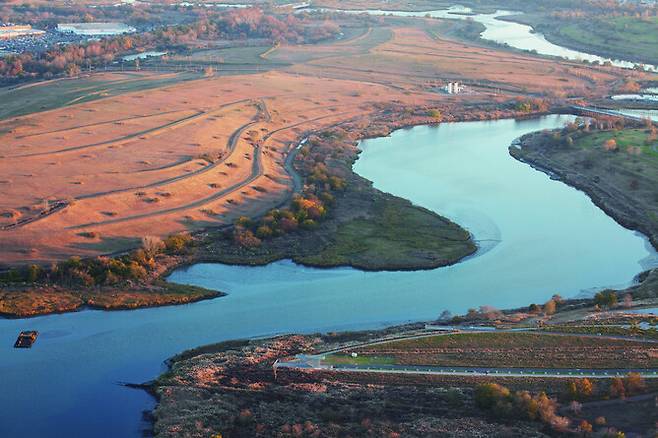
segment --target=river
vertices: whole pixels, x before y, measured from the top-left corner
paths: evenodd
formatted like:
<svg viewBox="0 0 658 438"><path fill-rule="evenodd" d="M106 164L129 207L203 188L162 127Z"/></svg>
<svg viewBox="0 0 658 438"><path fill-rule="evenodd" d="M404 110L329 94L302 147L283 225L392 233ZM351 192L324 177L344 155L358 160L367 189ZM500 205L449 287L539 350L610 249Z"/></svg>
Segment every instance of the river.
<svg viewBox="0 0 658 438"><path fill-rule="evenodd" d="M526 51L533 51L542 55L559 57L571 60L604 63L608 62L615 66L623 68L634 68L636 63L628 61L603 57L571 49L549 42L542 33L535 32L531 26L500 19L522 13L520 12L500 10L490 14L473 14L471 8L457 5L447 9L424 11L359 10L339 10L342 12L358 14L365 13L372 15L389 15L407 17L428 17L448 19L471 20L482 24L485 28L481 35L482 39ZM646 70L658 71L658 66L645 64Z"/></svg>
<svg viewBox="0 0 658 438"><path fill-rule="evenodd" d="M506 148L515 138L530 131L560 127L570 116L550 116L518 122L513 120L446 124L396 131L391 137L363 141L364 152L356 164L356 171L373 180L376 186L444 214L471 230L482 248L477 255L456 265L429 271L368 273L346 268L323 270L304 268L285 261L262 267L244 267L202 264L174 272L169 280L218 288L229 293L226 297L188 305L115 312L87 311L22 320L0 320L0 407L0 437L92 436L97 437L138 437L143 424L140 411L153 408L154 401L144 392L118 386L117 382L144 382L163 372L163 360L185 349L222 340L287 332L304 332L381 327L395 323L436 317L444 308L456 313L485 304L501 307L520 306L547 300L555 292L569 297L591 292L590 288L625 284L656 260L644 237L623 228L592 204L587 196L510 157ZM32 350L16 350L11 347L19 330L35 329L41 333Z"/></svg>

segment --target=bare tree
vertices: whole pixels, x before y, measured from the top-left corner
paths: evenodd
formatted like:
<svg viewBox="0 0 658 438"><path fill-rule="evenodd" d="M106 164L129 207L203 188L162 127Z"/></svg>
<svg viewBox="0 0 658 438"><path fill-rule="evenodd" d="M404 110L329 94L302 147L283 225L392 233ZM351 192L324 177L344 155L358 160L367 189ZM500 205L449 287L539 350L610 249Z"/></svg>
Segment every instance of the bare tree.
<svg viewBox="0 0 658 438"><path fill-rule="evenodd" d="M163 240L156 236L144 236L142 239L142 247L148 256L152 257L156 255L164 249L164 245Z"/></svg>

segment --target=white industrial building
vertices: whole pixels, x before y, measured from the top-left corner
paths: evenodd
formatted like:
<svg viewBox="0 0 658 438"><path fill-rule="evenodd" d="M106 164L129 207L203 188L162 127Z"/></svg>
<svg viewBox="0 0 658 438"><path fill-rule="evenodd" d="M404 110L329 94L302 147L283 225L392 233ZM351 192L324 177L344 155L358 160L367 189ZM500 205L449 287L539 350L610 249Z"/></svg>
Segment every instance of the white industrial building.
<svg viewBox="0 0 658 438"><path fill-rule="evenodd" d="M63 32L70 32L78 35L93 36L100 36L124 34L136 32L136 29L123 23L115 22L96 22L92 23L64 23L58 24L58 31Z"/></svg>
<svg viewBox="0 0 658 438"><path fill-rule="evenodd" d="M45 34L45 31L37 29L33 29L30 25L10 25L8 26L0 26L0 39L8 39L26 36L39 36Z"/></svg>
<svg viewBox="0 0 658 438"><path fill-rule="evenodd" d="M449 94L458 94L464 91L464 86L458 82L449 82L444 88L445 91Z"/></svg>

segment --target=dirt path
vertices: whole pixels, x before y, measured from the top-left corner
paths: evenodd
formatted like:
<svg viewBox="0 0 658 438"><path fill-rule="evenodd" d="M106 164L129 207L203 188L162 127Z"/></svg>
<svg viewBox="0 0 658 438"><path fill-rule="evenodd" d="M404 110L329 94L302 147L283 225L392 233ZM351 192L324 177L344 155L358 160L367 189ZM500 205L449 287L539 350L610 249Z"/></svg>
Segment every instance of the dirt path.
<svg viewBox="0 0 658 438"><path fill-rule="evenodd" d="M262 166L260 160L260 148L255 147L251 174L248 178L217 192L212 195L187 204L167 209L103 221L92 222L67 228L70 229L79 229L94 226L114 224L140 219L153 217L177 212L199 207L229 194L246 186L262 175ZM234 131L229 139L228 144L229 154L223 159L201 169L189 174L182 175L165 180L164 184L169 184L210 171L230 158L235 149L237 142L246 129L261 121L258 114L252 120ZM147 187L155 187L163 184L152 183ZM269 113L265 116L269 118Z"/></svg>
<svg viewBox="0 0 658 438"><path fill-rule="evenodd" d="M120 122L135 120L177 113L178 112L184 112L187 110L172 110L174 111L169 111L157 113L141 116L134 116L123 118L88 124L47 131L24 135L16 136L15 139L21 139L30 138L38 136L58 133L62 132L66 132L77 129L81 129L105 125Z"/></svg>
<svg viewBox="0 0 658 438"><path fill-rule="evenodd" d="M236 183L209 196L184 205L156 211L103 221L93 222L78 225L67 228L70 229L80 229L95 226L99 226L122 223L129 221L155 217L201 207L209 203L242 189L250 184L263 175L263 170L261 160L261 154L262 146L254 146L252 168L250 175L243 180ZM337 113L303 121L274 130L267 134L263 139L262 144L264 145L274 134L306 124L330 118L342 116L347 113ZM232 145L231 150L234 150L235 144L245 130L255 124L261 121L257 115L256 119L244 125L232 135L231 140ZM293 189L281 204L287 203L295 192L295 188L301 189L301 177L297 176L299 182L295 187L295 172L291 166L288 170L294 172L290 175L293 182ZM267 120L270 116L265 103L261 101L262 113ZM225 158L227 159L231 156L230 154ZM205 172L210 169L204 168Z"/></svg>
<svg viewBox="0 0 658 438"><path fill-rule="evenodd" d="M142 136L148 135L153 136L162 134L171 130L188 124L201 118L209 117L226 108L238 104L247 102L253 99L242 99L240 100L231 102L207 111L201 111L189 116L158 126L134 133L112 140L78 146L52 151L9 156L4 157L8 159L15 158L26 158L42 156L50 156L65 153L72 152L101 147L118 146Z"/></svg>

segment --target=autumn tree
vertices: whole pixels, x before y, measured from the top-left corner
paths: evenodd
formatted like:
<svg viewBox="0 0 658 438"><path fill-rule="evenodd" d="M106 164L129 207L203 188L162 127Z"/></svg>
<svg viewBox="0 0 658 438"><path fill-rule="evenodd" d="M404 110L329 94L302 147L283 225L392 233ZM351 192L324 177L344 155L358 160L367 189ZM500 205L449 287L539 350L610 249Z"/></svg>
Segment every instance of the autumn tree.
<svg viewBox="0 0 658 438"><path fill-rule="evenodd" d="M594 385L590 379L584 378L582 379L578 379L572 380L567 383L567 390L569 397L573 400L580 400L588 398L593 394L594 390Z"/></svg>
<svg viewBox="0 0 658 438"><path fill-rule="evenodd" d="M593 426L586 420L582 420L578 426L578 430L582 433L587 435L588 434L592 433L593 430Z"/></svg>
<svg viewBox="0 0 658 438"><path fill-rule="evenodd" d="M595 294L594 301L595 304L604 307L610 308L616 306L617 302L617 293L613 290L605 290Z"/></svg>
<svg viewBox="0 0 658 438"><path fill-rule="evenodd" d="M609 392L611 398L625 398L626 394L626 390L622 379L618 377L614 377L611 381Z"/></svg>
<svg viewBox="0 0 658 438"><path fill-rule="evenodd" d="M611 139L606 140L603 144L603 149L607 151L616 151L618 148L616 140L611 138Z"/></svg>
<svg viewBox="0 0 658 438"><path fill-rule="evenodd" d="M646 391L646 384L643 377L638 373L630 372L625 379L626 392L630 395L642 393Z"/></svg>
<svg viewBox="0 0 658 438"><path fill-rule="evenodd" d="M144 236L142 239L142 248L149 257L154 257L162 251L165 247L164 242L159 237L155 236Z"/></svg>

